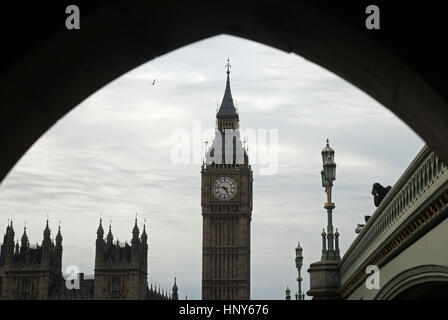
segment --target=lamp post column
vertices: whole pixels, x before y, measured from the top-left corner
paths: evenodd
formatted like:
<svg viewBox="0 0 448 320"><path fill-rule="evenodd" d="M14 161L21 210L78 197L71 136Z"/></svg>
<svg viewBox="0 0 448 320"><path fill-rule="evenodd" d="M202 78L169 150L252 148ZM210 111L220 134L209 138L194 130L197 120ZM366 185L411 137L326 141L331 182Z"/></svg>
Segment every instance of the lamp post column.
<svg viewBox="0 0 448 320"><path fill-rule="evenodd" d="M327 258L329 260L334 260L335 256L334 239L333 229L332 220L332 210L334 206L325 205L325 209L327 209L327 239L328 243Z"/></svg>
<svg viewBox="0 0 448 320"><path fill-rule="evenodd" d="M327 246L326 255L323 260L335 260L336 258L334 240L333 227L332 216L332 212L335 207L334 203L332 201L332 191L333 183L336 179L336 164L334 161L334 156L335 152L329 145L328 138L326 142L326 147L322 150L321 155L322 153L323 170L321 171L322 185L324 187L327 194L327 200L323 207L327 210Z"/></svg>
<svg viewBox="0 0 448 320"><path fill-rule="evenodd" d="M333 234L333 226L332 215L335 205L332 201L332 191L333 183L336 179L336 165L334 158L335 151L330 147L327 139L325 148L321 151L323 167L321 171L321 178L322 186L327 194L327 198L324 207L327 212L327 234L323 228L322 232L322 255L321 260L311 264L308 270L310 277L310 289L307 294L314 300L327 300L340 299L339 291L340 287L340 273L339 234L337 230Z"/></svg>
<svg viewBox="0 0 448 320"><path fill-rule="evenodd" d="M298 291L297 296L296 296L298 300L303 300L303 298L301 286L302 279L301 274L301 270L303 262L303 256L302 254L303 250L301 246L300 245L300 241L295 249L296 253L296 257L295 262L296 260L296 267L298 271L298 279L297 277L298 285Z"/></svg>

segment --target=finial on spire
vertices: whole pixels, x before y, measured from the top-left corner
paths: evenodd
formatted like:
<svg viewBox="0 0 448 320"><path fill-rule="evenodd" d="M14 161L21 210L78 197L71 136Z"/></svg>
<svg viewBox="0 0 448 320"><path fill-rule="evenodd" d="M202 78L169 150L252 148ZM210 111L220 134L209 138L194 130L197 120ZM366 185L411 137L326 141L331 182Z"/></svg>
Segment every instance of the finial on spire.
<svg viewBox="0 0 448 320"><path fill-rule="evenodd" d="M231 68L229 57L227 60L227 63L225 67L227 68L227 74L231 73L230 72L230 68Z"/></svg>
<svg viewBox="0 0 448 320"><path fill-rule="evenodd" d="M326 142L326 146L329 146L329 139L327 137Z"/></svg>

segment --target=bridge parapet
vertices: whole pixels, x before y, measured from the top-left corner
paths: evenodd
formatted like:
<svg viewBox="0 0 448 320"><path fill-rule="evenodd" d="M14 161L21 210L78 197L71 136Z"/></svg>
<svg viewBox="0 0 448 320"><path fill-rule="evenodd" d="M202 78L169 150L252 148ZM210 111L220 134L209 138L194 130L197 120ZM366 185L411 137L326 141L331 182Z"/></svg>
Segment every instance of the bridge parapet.
<svg viewBox="0 0 448 320"><path fill-rule="evenodd" d="M426 145L420 152L380 204L357 237L353 242L343 257L340 263L340 294L343 298L348 296L351 291L359 285L366 276L365 270L368 265L376 265L380 267L418 238L418 234L425 231L429 225L436 221L435 217L443 210L445 212L448 205L448 172L447 167Z"/></svg>

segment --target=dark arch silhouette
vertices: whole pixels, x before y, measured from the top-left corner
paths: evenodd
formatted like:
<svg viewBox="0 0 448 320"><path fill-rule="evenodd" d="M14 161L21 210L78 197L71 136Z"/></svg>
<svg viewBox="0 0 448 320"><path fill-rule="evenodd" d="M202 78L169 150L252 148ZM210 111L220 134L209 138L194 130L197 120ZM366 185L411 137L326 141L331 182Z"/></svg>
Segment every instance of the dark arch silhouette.
<svg viewBox="0 0 448 320"><path fill-rule="evenodd" d="M381 285L381 287L374 300L448 300L447 289L448 291L448 267L444 266L430 264L432 265L421 265L402 271L386 283Z"/></svg>
<svg viewBox="0 0 448 320"><path fill-rule="evenodd" d="M81 13L81 30L65 30L65 7L73 3L61 1L57 4L31 3L24 7L20 4L8 3L2 4L3 17L0 22L4 57L0 62L0 90L1 94L0 117L0 181L18 160L35 141L60 118L95 91L122 74L153 58L199 40L223 33L250 39L289 52L294 52L326 68L352 83L387 107L419 134L444 161L448 163L448 106L448 83L445 79L448 73L447 51L440 36L446 34L444 11L436 8L425 8L418 4L398 4L376 1L381 11L381 30L367 30L365 26L365 10L369 2L363 1L345 4L334 1L266 1L178 1L92 1L78 0Z"/></svg>
<svg viewBox="0 0 448 320"><path fill-rule="evenodd" d="M448 282L439 281L433 281L431 282L427 282L423 284L416 285L410 288L400 294L400 295L396 296L394 300L427 300L448 301L447 291L448 293Z"/></svg>

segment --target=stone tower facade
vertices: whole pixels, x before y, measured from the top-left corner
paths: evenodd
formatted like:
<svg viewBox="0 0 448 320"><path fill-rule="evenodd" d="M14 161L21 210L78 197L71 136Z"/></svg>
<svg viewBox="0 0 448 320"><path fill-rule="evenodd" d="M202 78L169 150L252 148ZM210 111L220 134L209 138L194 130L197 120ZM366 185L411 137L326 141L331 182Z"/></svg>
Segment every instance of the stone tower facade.
<svg viewBox="0 0 448 320"><path fill-rule="evenodd" d="M139 229L137 223L137 219L135 219L135 224L132 233L132 239L130 244L126 243L122 244L117 241L114 243L111 227L109 225L109 231L105 240L101 219L97 232L95 263L94 299L147 299L148 292L147 273L147 258L148 246L147 241L148 239L144 225L141 237L139 237Z"/></svg>
<svg viewBox="0 0 448 320"><path fill-rule="evenodd" d="M59 228L55 241L50 238L50 230L47 219L46 227L43 232L43 239L41 245L30 245L25 226L20 246L18 240L14 245L14 238L15 234L12 221L7 227L0 253L0 295L1 299L48 299L53 291L57 291L62 277L62 236Z"/></svg>
<svg viewBox="0 0 448 320"><path fill-rule="evenodd" d="M214 140L206 154L206 159L201 171L201 199L203 222L202 287L202 300L250 300L250 242L252 207L252 191L253 177L247 154L241 142L239 134L239 114L234 105L230 87L230 64L227 63L227 79L224 97L217 115L216 126L216 134Z"/></svg>

